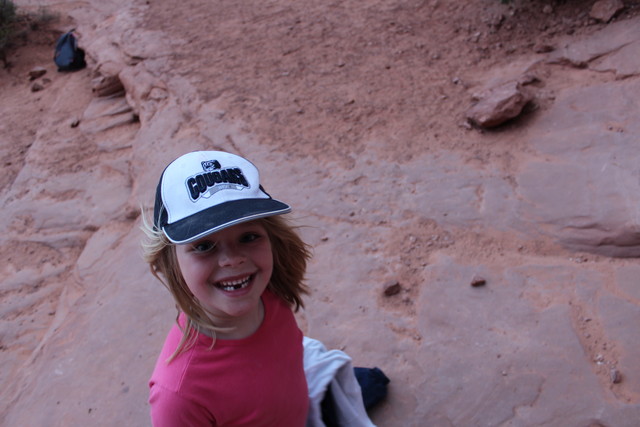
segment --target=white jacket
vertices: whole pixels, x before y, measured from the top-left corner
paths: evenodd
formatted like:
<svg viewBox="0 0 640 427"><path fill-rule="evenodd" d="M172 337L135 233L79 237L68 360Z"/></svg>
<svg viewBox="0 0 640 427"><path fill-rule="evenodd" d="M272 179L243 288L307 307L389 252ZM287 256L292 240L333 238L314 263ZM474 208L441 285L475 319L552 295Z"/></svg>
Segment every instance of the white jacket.
<svg viewBox="0 0 640 427"><path fill-rule="evenodd" d="M341 426L356 427L375 427L368 417L364 405L360 387L355 376L350 356L339 350L327 350L321 342L304 336L303 342L304 350L304 368L308 385L310 404L306 427L325 427L322 417L321 403L330 384L336 411L337 420Z"/></svg>

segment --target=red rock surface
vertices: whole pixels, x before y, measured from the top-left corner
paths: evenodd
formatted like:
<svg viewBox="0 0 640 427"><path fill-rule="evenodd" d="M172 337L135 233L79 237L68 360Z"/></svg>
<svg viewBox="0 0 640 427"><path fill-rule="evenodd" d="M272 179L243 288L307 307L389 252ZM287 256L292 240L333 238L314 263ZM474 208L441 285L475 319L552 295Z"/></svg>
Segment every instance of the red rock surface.
<svg viewBox="0 0 640 427"><path fill-rule="evenodd" d="M168 293L150 275L140 256L140 206L150 209L157 179L166 163L187 150L206 148L234 151L258 163L269 192L291 203L306 240L316 248L308 279L313 292L298 319L307 334L350 354L358 366L380 366L391 379L389 399L371 414L375 424L386 426L571 425L635 426L640 418L640 264L640 157L638 153L638 2L632 1L608 25L589 20L590 3L558 1L551 9L535 2L464 1L244 2L37 2L22 0L17 5L33 12L44 3L62 19L33 33L7 56L13 66L0 73L0 154L4 169L0 184L3 271L0 334L1 425L148 425L147 382L166 332L176 315ZM475 91L527 75L532 76L533 107L494 131L481 131L465 126L465 115ZM51 58L56 33L76 27L90 67L75 73L57 73ZM125 96L97 97L96 83L115 76L124 84ZM29 81L29 71L40 65L47 74ZM400 292L384 295L388 283L397 283ZM486 285L469 286L479 276Z"/></svg>

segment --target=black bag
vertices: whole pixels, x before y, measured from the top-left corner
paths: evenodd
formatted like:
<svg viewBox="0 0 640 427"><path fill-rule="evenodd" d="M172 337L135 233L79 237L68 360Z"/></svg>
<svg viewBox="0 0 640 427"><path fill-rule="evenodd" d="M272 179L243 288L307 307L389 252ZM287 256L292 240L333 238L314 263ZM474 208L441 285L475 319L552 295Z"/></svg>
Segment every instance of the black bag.
<svg viewBox="0 0 640 427"><path fill-rule="evenodd" d="M74 29L62 35L58 40L55 48L54 61L58 67L58 71L69 71L80 70L86 66L84 50L78 47L76 38L73 33Z"/></svg>

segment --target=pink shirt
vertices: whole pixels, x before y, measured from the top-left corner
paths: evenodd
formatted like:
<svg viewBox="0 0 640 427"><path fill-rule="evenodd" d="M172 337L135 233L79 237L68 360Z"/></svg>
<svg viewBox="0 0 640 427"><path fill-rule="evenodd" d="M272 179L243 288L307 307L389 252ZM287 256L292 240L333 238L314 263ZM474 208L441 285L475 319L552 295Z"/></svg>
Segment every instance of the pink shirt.
<svg viewBox="0 0 640 427"><path fill-rule="evenodd" d="M248 338L237 340L217 340L213 349L209 349L212 339L200 333L196 344L167 365L166 360L175 350L181 338L182 333L176 324L170 331L158 360L150 381L150 393L151 415L154 426L272 426L293 427L305 425L308 407L308 391L303 366L302 332L298 328L291 310L286 304L267 290L262 297L265 308L265 317L259 329Z"/></svg>

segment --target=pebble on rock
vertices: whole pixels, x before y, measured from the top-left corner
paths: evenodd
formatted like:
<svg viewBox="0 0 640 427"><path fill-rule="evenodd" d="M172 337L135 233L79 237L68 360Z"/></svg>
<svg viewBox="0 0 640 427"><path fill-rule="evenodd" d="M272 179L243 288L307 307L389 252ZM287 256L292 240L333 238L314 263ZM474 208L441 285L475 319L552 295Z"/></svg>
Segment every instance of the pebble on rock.
<svg viewBox="0 0 640 427"><path fill-rule="evenodd" d="M473 287L478 287L485 286L486 284L486 279L485 279L482 277L478 276L474 276L470 284Z"/></svg>
<svg viewBox="0 0 640 427"><path fill-rule="evenodd" d="M555 50L554 46L549 44L543 43L539 43L534 45L533 49L535 53L546 53L551 52Z"/></svg>
<svg viewBox="0 0 640 427"><path fill-rule="evenodd" d="M385 296L389 297L398 294L402 290L401 286L399 282L394 280L393 280L386 282L383 286L383 291Z"/></svg>
<svg viewBox="0 0 640 427"><path fill-rule="evenodd" d="M612 383L615 384L622 382L622 376L619 370L614 368L615 369L611 369L610 374L610 378Z"/></svg>

